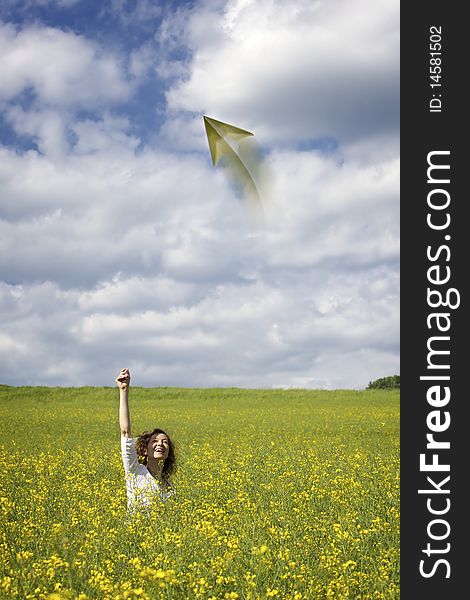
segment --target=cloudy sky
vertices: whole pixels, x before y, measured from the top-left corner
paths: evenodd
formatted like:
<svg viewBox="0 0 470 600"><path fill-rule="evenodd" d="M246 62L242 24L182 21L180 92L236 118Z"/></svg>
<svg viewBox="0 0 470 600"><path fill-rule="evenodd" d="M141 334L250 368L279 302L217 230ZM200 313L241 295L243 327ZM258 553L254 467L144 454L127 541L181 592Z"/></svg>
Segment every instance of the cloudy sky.
<svg viewBox="0 0 470 600"><path fill-rule="evenodd" d="M190 2L135 0L1 0L0 17L0 383L15 385L112 385L118 369L129 366L135 385L337 388L364 388L374 378L399 373L399 2L395 0L211 0ZM202 117L207 115L254 132L271 182L263 191L264 221L254 222L230 181L211 162Z"/></svg>

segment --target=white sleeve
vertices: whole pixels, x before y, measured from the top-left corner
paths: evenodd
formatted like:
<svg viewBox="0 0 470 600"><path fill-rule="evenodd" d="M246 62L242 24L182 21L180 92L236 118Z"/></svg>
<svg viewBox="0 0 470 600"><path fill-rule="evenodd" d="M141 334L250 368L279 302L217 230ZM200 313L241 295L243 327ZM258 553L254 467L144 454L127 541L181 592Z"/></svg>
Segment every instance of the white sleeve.
<svg viewBox="0 0 470 600"><path fill-rule="evenodd" d="M139 472L140 464L138 460L136 449L136 438L128 438L121 435L121 449L122 457L124 468L126 474L131 473L137 474Z"/></svg>

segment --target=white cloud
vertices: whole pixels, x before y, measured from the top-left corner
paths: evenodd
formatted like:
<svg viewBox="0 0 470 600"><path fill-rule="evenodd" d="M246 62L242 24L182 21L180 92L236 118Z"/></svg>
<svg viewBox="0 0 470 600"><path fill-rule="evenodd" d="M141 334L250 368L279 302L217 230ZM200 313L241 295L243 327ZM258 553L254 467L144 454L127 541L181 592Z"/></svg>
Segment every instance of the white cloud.
<svg viewBox="0 0 470 600"><path fill-rule="evenodd" d="M50 27L30 26L18 30L11 25L0 24L0 52L2 56L2 68L0 72L0 100L13 100L24 91L32 90L41 103L57 106L78 106L95 107L104 102L115 102L127 99L132 91L132 85L126 78L119 60L116 56L81 36Z"/></svg>
<svg viewBox="0 0 470 600"><path fill-rule="evenodd" d="M106 3L102 9L105 14L111 14L119 19L124 26L140 24L141 26L145 26L150 22L161 14L162 10L160 3L149 0L111 0L110 3Z"/></svg>
<svg viewBox="0 0 470 600"><path fill-rule="evenodd" d="M398 372L399 167L394 93L397 83L397 8L395 2L277 2L240 0L226 3L206 2L166 17L156 35L156 44L168 43L168 48L154 58L147 43L123 56L133 78L150 78L154 70L170 78L168 117L153 148L144 146L133 125L132 114L117 117L112 108L134 91L117 55L84 37L50 28L0 26L0 46L6 58L0 77L3 114L17 133L34 139L39 150L20 152L0 145L0 313L3 325L0 340L0 381L37 384L111 384L122 365L132 368L136 385L363 387L374 378ZM205 112L256 131L258 140L271 145L267 158L272 184L265 196L266 222L255 225L221 173L211 166L201 116ZM295 151L297 142L319 136L338 137L341 143L324 154L318 150ZM190 61L171 58L184 45L193 51ZM28 106L20 102L21 94L32 89L36 98ZM127 2L113 5L131 18ZM93 116L78 114L81 107L93 110ZM142 2L140 15L150 6Z"/></svg>
<svg viewBox="0 0 470 600"><path fill-rule="evenodd" d="M379 131L396 136L398 117L399 73L399 6L395 0L372 2L368 0L323 2L299 1L290 3L262 0L258 2L229 2L222 11L217 4L208 4L193 11L186 26L187 42L193 54L189 75L175 85L167 94L169 109L203 113L237 124L254 131L264 143L283 142L332 136L343 142L357 141L359 137L374 135Z"/></svg>
<svg viewBox="0 0 470 600"><path fill-rule="evenodd" d="M175 291L172 306L165 298L160 309L153 308L149 294L144 304L138 296L132 303L132 294L143 287L137 279L124 280L91 292L63 291L53 284L23 285L19 301L17 287L4 287L3 304L15 304L17 314L13 324L7 326L4 332L3 348L12 361L10 376L19 380L24 372L24 363L40 365L42 355L49 357L46 363L65 366L59 380L72 384L86 377L86 382L103 384L120 363L130 365L143 385L254 385L266 387L285 384L298 385L303 381L321 387L343 387L346 380L349 386L362 387L372 378L397 365L395 331L399 322L396 311L383 296L376 295L366 300L357 295L359 286L368 284L362 278L327 282L331 294L337 286L338 301L322 313L305 299L306 286L300 279L288 290L258 282L243 285L227 284L217 286L200 300L169 283L169 289ZM47 381L50 374L45 368L35 379L40 382ZM159 305L158 289L164 281L153 281L157 291L153 306ZM48 307L60 303L60 310L52 315ZM342 287L349 287L350 298L345 301ZM104 300L111 292L114 296L110 304ZM20 348L15 341L19 337L23 342ZM17 297L13 303L10 295L15 293ZM363 362L368 355L370 362Z"/></svg>
<svg viewBox="0 0 470 600"><path fill-rule="evenodd" d="M81 294L78 302L80 309L86 312L104 312L111 311L115 314L129 314L150 311L157 307L167 310L174 306L184 306L194 301L200 293L196 285L185 282L178 282L163 276L151 277L132 277L123 281L118 273L113 280L98 284L95 288Z"/></svg>
<svg viewBox="0 0 470 600"><path fill-rule="evenodd" d="M35 141L40 151L51 156L60 156L67 152L68 146L66 138L67 114L62 114L56 110L47 109L26 111L18 106L12 106L5 111L6 118L20 136L28 137Z"/></svg>
<svg viewBox="0 0 470 600"><path fill-rule="evenodd" d="M106 112L101 120L93 120L89 119L76 122L70 127L76 137L76 142L73 149L74 153L83 154L93 153L104 151L111 154L115 149L117 154L122 154L124 148L131 150L137 148L140 142L139 138L130 134L131 126L129 119L125 117L116 117Z"/></svg>
<svg viewBox="0 0 470 600"><path fill-rule="evenodd" d="M5 189L14 189L22 180L44 183L16 193L29 200L31 207L49 201L33 219L26 213L12 215L1 223L2 263L6 281L24 283L4 287L4 310L16 316L4 331L3 345L11 380L20 381L23 373L36 373L42 356L48 355L48 367L34 381L75 383L86 377L90 383L107 383L108 371L125 362L137 372L142 384L218 385L360 387L397 365L398 328L397 225L393 205L396 194L396 161L370 167L349 165L337 170L335 158L312 154L281 153L272 155L278 212L269 213L265 228L253 229L243 208L224 183L199 157L146 153L136 156L123 144L121 154L103 149L92 156L71 155L58 164L32 153L22 158L4 153L10 167L3 173ZM338 348L344 368L339 370Z"/></svg>

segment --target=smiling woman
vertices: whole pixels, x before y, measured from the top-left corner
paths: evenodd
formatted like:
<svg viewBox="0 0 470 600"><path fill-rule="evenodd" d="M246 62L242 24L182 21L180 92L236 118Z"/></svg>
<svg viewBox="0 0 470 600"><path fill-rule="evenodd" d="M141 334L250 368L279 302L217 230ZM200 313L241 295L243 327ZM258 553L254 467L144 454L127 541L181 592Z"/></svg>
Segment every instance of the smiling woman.
<svg viewBox="0 0 470 600"><path fill-rule="evenodd" d="M120 371L116 381L120 391L119 420L121 432L121 450L126 479L126 486L129 511L138 508L150 509L152 504L158 500L165 500L174 494L174 487L170 478L176 467L174 444L168 435L161 429L157 428L150 432L144 432L137 439L131 437L131 427L129 403L130 371L125 368Z"/></svg>

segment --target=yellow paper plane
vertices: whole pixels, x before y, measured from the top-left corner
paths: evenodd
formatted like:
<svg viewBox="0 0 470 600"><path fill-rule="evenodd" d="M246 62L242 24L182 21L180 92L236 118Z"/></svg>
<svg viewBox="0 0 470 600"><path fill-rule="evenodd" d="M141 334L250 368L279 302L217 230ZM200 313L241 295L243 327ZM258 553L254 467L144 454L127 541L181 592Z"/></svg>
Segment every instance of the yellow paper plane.
<svg viewBox="0 0 470 600"><path fill-rule="evenodd" d="M246 203L253 214L259 217L263 215L263 210L260 196L255 179L260 163L260 155L255 146L245 141L249 138L253 137L253 133L230 124L219 121L210 117L204 116L203 118L213 165L222 167L235 187Z"/></svg>

